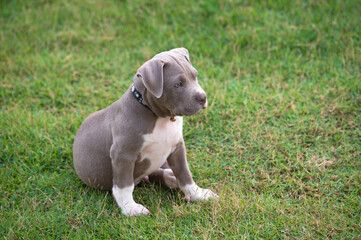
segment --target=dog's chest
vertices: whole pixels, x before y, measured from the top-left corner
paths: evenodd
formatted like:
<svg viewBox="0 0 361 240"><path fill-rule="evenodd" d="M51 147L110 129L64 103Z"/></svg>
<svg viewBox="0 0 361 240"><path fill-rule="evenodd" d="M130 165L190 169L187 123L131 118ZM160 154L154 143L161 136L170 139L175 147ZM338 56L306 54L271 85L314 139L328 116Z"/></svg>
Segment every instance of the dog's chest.
<svg viewBox="0 0 361 240"><path fill-rule="evenodd" d="M153 132L149 134L143 136L144 141L141 152L141 161L147 159L151 164L143 175L148 175L163 165L169 155L174 151L176 146L182 138L182 129L183 121L182 117L177 117L176 121L172 122L169 118L159 118L156 123Z"/></svg>

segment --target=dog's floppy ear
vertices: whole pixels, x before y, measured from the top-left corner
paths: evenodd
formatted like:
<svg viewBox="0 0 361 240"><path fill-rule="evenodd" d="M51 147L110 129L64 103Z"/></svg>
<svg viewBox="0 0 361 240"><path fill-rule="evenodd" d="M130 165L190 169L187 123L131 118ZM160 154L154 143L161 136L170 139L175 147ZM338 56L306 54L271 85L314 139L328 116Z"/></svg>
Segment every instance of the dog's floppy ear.
<svg viewBox="0 0 361 240"><path fill-rule="evenodd" d="M136 77L141 78L142 81L147 90L153 95L157 98L161 98L163 91L163 68L165 64L165 62L160 59L154 58L145 63L139 68L137 72Z"/></svg>

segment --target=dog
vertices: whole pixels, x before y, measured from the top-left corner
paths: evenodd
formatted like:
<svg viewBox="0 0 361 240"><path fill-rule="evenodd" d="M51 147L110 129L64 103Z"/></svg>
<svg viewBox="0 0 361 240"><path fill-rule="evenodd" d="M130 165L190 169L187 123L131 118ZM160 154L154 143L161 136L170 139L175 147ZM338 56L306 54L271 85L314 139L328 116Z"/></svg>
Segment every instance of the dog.
<svg viewBox="0 0 361 240"><path fill-rule="evenodd" d="M183 121L183 116L190 116L207 107L207 99L205 91L198 85L197 70L192 66L187 48L177 48L159 53L140 67L134 77L133 83L121 98L108 107L92 114L82 123L75 137L73 148L74 167L81 180L89 186L106 190L111 190L116 202L124 215L133 216L150 214L148 209L134 201L133 196L134 186L142 180L159 181L171 188L179 187L184 194L187 201L197 201L218 198L217 194L208 189L201 188L195 184L188 166L186 158L186 150L182 133Z"/></svg>

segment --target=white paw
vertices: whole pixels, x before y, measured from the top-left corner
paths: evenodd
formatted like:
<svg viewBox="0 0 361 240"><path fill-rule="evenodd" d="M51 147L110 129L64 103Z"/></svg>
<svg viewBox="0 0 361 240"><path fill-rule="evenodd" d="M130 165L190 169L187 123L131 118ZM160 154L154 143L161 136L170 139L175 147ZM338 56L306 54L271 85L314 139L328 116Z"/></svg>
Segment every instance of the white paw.
<svg viewBox="0 0 361 240"><path fill-rule="evenodd" d="M170 169L164 169L164 171L163 178L166 185L170 188L176 188L178 187L177 180L172 170Z"/></svg>
<svg viewBox="0 0 361 240"><path fill-rule="evenodd" d="M142 205L141 204L133 203L126 203L120 208L122 209L122 213L127 216L134 216L145 215L149 215L150 213L150 211Z"/></svg>
<svg viewBox="0 0 361 240"><path fill-rule="evenodd" d="M112 191L115 199L118 205L122 210L122 213L127 216L133 216L146 215L150 214L149 210L140 204L135 203L133 199L132 193L134 188L134 183L133 185L123 188L119 188L115 185L113 185Z"/></svg>
<svg viewBox="0 0 361 240"><path fill-rule="evenodd" d="M189 201L200 201L212 199L218 199L219 197L219 196L208 189L204 189L199 187L195 184L191 184L193 185L187 185L183 188L182 189L186 196L185 197L186 200Z"/></svg>

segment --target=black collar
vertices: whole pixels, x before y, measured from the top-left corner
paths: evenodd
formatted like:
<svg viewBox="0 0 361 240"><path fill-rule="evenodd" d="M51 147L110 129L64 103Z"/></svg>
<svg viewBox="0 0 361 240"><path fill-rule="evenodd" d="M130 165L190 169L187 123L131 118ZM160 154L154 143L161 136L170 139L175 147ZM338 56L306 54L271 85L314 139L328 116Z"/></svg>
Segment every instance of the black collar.
<svg viewBox="0 0 361 240"><path fill-rule="evenodd" d="M134 83L131 88L132 93L136 100L142 105L148 109L155 115L156 115L145 103L144 105L142 94L136 90L135 85L134 87ZM176 117L175 116L170 118L170 121L174 122L176 121Z"/></svg>
<svg viewBox="0 0 361 240"><path fill-rule="evenodd" d="M136 100L142 105L154 113L145 103L144 105L142 94L136 90L135 85L134 87L134 83L131 88L132 93Z"/></svg>

